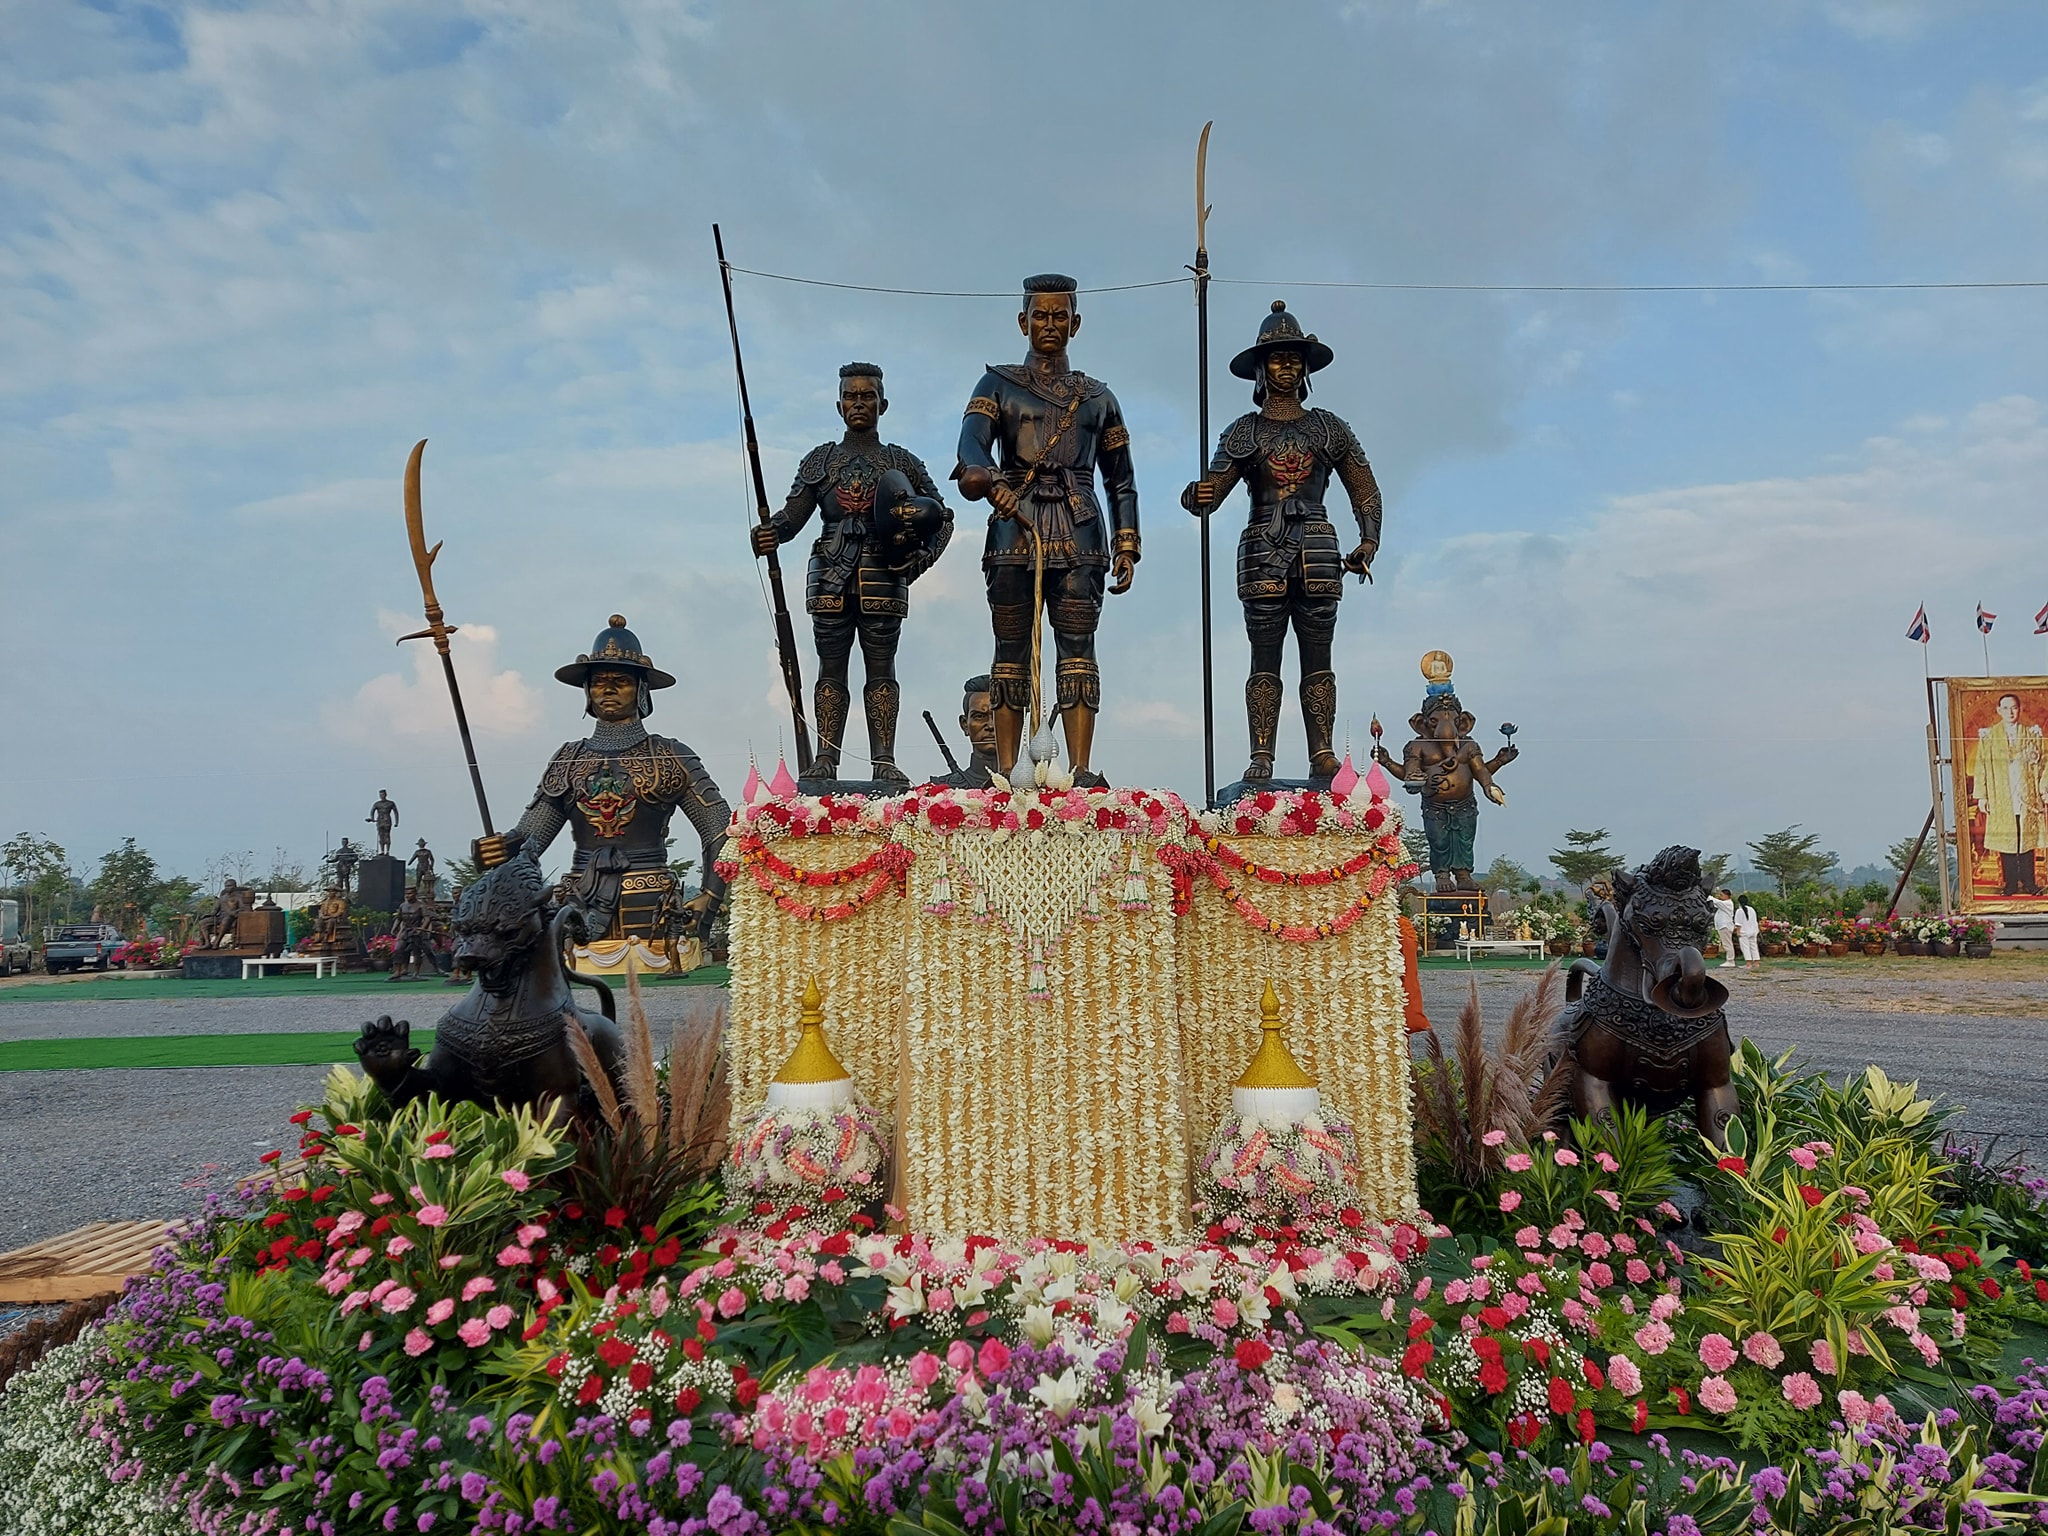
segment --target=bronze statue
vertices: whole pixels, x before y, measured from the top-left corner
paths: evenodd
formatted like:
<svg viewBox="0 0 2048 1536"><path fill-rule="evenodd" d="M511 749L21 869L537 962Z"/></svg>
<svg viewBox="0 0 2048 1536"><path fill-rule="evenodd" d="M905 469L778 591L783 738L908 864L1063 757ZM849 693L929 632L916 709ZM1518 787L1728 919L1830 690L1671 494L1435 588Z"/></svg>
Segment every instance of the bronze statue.
<svg viewBox="0 0 2048 1536"><path fill-rule="evenodd" d="M755 554L762 557L798 536L815 509L822 525L809 560L806 607L812 618L820 669L814 693L819 749L807 777L836 780L850 703L849 660L855 639L860 640L865 672L863 695L873 780L906 787L910 781L895 762L895 739L901 696L894 663L912 583L936 562L951 538L952 520L923 462L907 449L880 441L877 423L888 407L881 368L857 361L840 367L838 412L847 428L839 442L819 444L805 456L783 509L751 532Z"/></svg>
<svg viewBox="0 0 2048 1536"><path fill-rule="evenodd" d="M1348 423L1329 411L1303 406L1311 375L1333 361L1332 349L1301 329L1282 301L1275 300L1254 344L1231 360L1232 374L1254 381L1254 409L1225 428L1206 476L1185 488L1182 505L1204 517L1244 481L1250 498L1250 517L1237 545L1237 583L1252 653L1246 695L1251 757L1243 779L1254 784L1272 779L1283 687L1280 670L1286 632L1293 625L1300 669L1300 698L1312 778L1329 779L1341 766L1333 746L1337 694L1331 651L1346 571L1368 580L1381 533L1381 496L1369 464ZM1323 499L1332 476L1342 482L1360 531L1357 547L1343 556Z"/></svg>
<svg viewBox="0 0 2048 1536"><path fill-rule="evenodd" d="M436 878L436 858L423 838L419 838L416 849L407 862L415 870L415 884L417 895L422 902L431 905L435 898Z"/></svg>
<svg viewBox="0 0 2048 1536"><path fill-rule="evenodd" d="M467 889L454 917L456 968L474 974L473 986L438 1021L433 1051L425 1057L409 1044L410 1022L383 1016L363 1026L354 1047L365 1071L395 1105L433 1092L443 1099L507 1105L530 1104L549 1096L577 1103L583 1078L565 1029L570 1019L581 1025L613 1078L623 1051L608 989L594 983L603 1012L577 1006L562 956L564 945L583 925L573 904L551 912L548 890L532 849L515 833L496 838L490 851L498 860Z"/></svg>
<svg viewBox="0 0 2048 1536"><path fill-rule="evenodd" d="M420 899L417 888L408 886L404 899L394 915L392 932L395 942L388 981L419 978L421 959L434 963L430 945L431 931L429 911Z"/></svg>
<svg viewBox="0 0 2048 1536"><path fill-rule="evenodd" d="M1106 385L1069 368L1067 344L1081 326L1074 279L1049 273L1026 279L1018 326L1030 344L1024 364L989 366L965 409L954 476L964 496L992 504L983 562L995 647L991 668L997 765L1007 775L1017 764L1026 713L1033 705L1040 602L1057 648L1057 706L1076 783L1102 785L1089 763L1102 690L1094 645L1107 579L1112 593L1129 591L1141 550L1135 481L1121 407ZM1106 496L1106 513L1097 500L1094 482L1099 468Z"/></svg>
<svg viewBox="0 0 2048 1536"><path fill-rule="evenodd" d="M1373 753L1380 763L1399 777L1407 791L1422 796L1422 817L1437 892L1479 889L1472 876L1478 813L1474 783L1498 806L1507 802L1491 776L1520 755L1510 739L1490 761L1470 735L1476 719L1464 710L1450 684L1452 661L1447 652L1431 651L1421 661L1428 682L1422 707L1409 721L1416 735L1406 746L1400 762L1377 744Z"/></svg>
<svg viewBox="0 0 2048 1536"><path fill-rule="evenodd" d="M1708 974L1701 952L1711 930L1710 894L1701 880L1698 850L1673 845L1637 872L1613 871L1611 899L1599 905L1594 924L1608 939L1604 964L1574 960L1567 977L1567 1007L1558 1024L1560 1044L1572 1063L1571 1089L1574 1114L1589 1118L1610 1112L1616 1104L1632 1104L1659 1115L1688 1100L1694 1102L1697 1127L1717 1146L1726 1148L1726 1125L1738 1107L1731 1071L1733 1049L1723 1009L1729 990Z"/></svg>
<svg viewBox="0 0 2048 1536"><path fill-rule="evenodd" d="M206 949L232 945L235 940L237 921L241 913L252 908L253 892L230 876L224 882L221 893L216 899L210 912L199 924L198 942L201 948Z"/></svg>
<svg viewBox="0 0 2048 1536"><path fill-rule="evenodd" d="M345 887L339 881L329 884L318 907L314 932L310 944L302 947L318 953L341 953L353 949L354 935L349 919L349 901Z"/></svg>
<svg viewBox="0 0 2048 1536"><path fill-rule="evenodd" d="M991 677L982 674L964 683L959 728L971 748L968 763L935 782L957 787L983 788L990 784L990 773L996 766L996 730Z"/></svg>
<svg viewBox="0 0 2048 1536"><path fill-rule="evenodd" d="M388 791L380 789L378 800L374 803L366 822L374 824L378 838L378 855L389 857L391 834L399 819L398 807L388 796Z"/></svg>
<svg viewBox="0 0 2048 1536"><path fill-rule="evenodd" d="M361 851L354 847L347 837L343 837L338 846L330 856L334 872L334 883L346 894L353 889L355 872L361 860Z"/></svg>
<svg viewBox="0 0 2048 1536"><path fill-rule="evenodd" d="M590 940L634 938L659 941L674 927L706 930L725 885L716 870L732 813L696 754L679 741L648 733L641 722L652 711L652 691L673 686L675 678L655 667L622 616L614 614L588 652L555 672L558 681L582 688L595 726L588 740L568 742L556 751L514 835L479 839L479 862L489 866L506 856L515 835L531 859L538 860L565 824L571 827L576 851L566 886L585 916ZM676 881L668 866L667 833L671 817L680 808L702 839L703 884L698 896L675 903Z"/></svg>

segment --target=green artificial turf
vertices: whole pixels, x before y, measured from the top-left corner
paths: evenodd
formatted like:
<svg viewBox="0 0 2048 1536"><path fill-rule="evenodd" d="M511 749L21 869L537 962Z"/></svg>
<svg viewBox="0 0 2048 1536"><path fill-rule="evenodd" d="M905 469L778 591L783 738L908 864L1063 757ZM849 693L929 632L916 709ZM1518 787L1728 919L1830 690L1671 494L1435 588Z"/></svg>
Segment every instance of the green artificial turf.
<svg viewBox="0 0 2048 1536"><path fill-rule="evenodd" d="M35 1039L0 1043L0 1071L161 1068L205 1068L354 1062L354 1031L308 1032ZM415 1029L410 1036L415 1047L431 1050L434 1031Z"/></svg>
<svg viewBox="0 0 2048 1536"><path fill-rule="evenodd" d="M453 996L458 992L437 977L393 983L382 973L352 973L318 979L305 972L289 972L247 980L189 981L176 978L129 979L114 974L84 980L57 979L0 986L0 1005L11 1002L52 1002L236 998L286 995L387 994L400 995L419 993ZM642 974L642 987L726 985L730 972L726 965L707 965L678 979ZM626 991L625 979L607 980L617 994Z"/></svg>

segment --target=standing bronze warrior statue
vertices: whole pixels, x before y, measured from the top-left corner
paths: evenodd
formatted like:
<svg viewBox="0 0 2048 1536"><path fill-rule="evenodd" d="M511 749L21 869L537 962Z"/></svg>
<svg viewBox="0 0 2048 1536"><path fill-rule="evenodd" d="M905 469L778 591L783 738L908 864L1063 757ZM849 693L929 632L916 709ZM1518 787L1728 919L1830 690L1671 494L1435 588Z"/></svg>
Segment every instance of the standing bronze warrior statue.
<svg viewBox="0 0 2048 1536"><path fill-rule="evenodd" d="M856 637L865 661L863 699L873 780L907 787L909 780L895 762L895 740L901 699L894 661L908 607L909 586L936 562L951 538L952 520L923 462L907 449L881 441L877 426L888 405L880 367L855 361L840 368L838 411L847 429L838 442L820 444L805 456L783 508L751 534L758 557L797 537L815 510L822 525L809 560L806 607L812 618L820 668L814 696L819 748L807 778L837 779L850 700L849 662Z"/></svg>
<svg viewBox="0 0 2048 1536"><path fill-rule="evenodd" d="M1023 365L990 365L965 410L954 474L963 495L992 505L983 563L995 645L991 673L998 769L1008 775L1017 763L1026 712L1031 708L1039 596L1056 640L1058 709L1076 782L1096 786L1104 780L1089 767L1102 690L1094 643L1105 591L1129 591L1141 552L1137 499L1127 431L1118 402L1105 384L1071 369L1066 350L1081 321L1073 278L1049 274L1026 279L1018 324L1030 347ZM1100 470L1107 509L1096 498L1095 479Z"/></svg>
<svg viewBox="0 0 2048 1536"><path fill-rule="evenodd" d="M1254 409L1224 429L1206 477L1187 486L1181 504L1204 517L1242 480L1251 499L1251 514L1238 544L1237 585L1253 655L1245 694L1251 745L1246 782L1271 780L1283 690L1280 668L1287 629L1295 630L1300 670L1300 697L1312 778L1329 778L1341 767L1333 746L1338 688L1330 659L1345 572L1368 579L1381 532L1381 496L1369 464L1348 424L1330 411L1303 406L1311 375L1333 361L1333 353L1276 300L1254 344L1231 360L1231 373L1254 382ZM1359 544L1343 556L1323 498L1333 475L1344 487L1359 528Z"/></svg>
<svg viewBox="0 0 2048 1536"><path fill-rule="evenodd" d="M387 790L380 789L378 798L365 820L374 825L378 836L378 856L389 856L392 831L399 821L399 812L395 803L389 798Z"/></svg>
<svg viewBox="0 0 2048 1536"><path fill-rule="evenodd" d="M684 743L648 733L641 722L652 711L651 691L672 686L676 679L655 667L622 616L614 614L587 654L556 671L557 680L584 689L587 713L597 722L589 738L559 747L515 832L479 840L480 864L494 868L519 847L536 862L565 824L571 826L575 852L565 891L585 913L590 941L628 938L659 940L676 927L701 931L707 924L725 885L716 868L732 813L702 763ZM687 902L678 902L667 850L669 822L680 808L702 839L703 888Z"/></svg>

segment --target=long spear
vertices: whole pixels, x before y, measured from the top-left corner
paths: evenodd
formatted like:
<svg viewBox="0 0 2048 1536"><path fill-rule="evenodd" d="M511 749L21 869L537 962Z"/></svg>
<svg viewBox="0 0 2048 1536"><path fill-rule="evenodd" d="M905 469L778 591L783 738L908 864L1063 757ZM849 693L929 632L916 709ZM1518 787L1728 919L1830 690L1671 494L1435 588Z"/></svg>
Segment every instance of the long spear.
<svg viewBox="0 0 2048 1536"><path fill-rule="evenodd" d="M1198 405L1199 427L1197 478L1207 476L1210 436L1209 414L1208 315L1209 258L1206 248L1206 221L1211 209L1206 202L1206 152L1213 120L1203 126L1198 145L1196 175L1197 246L1193 267L1198 336ZM1215 738L1211 604L1210 508L1202 510L1199 521L1202 646L1202 676L1205 755L1205 806L1212 808L1216 805L1215 762Z"/></svg>
<svg viewBox="0 0 2048 1536"><path fill-rule="evenodd" d="M400 638L398 643L431 637L440 658L486 838L495 835L494 829L452 658L449 637L458 627L446 624L433 584L432 567L442 546L439 540L429 549L425 539L420 487L421 466L426 440L422 439L411 452L404 480L404 507L411 552L422 590L428 629Z"/></svg>
<svg viewBox="0 0 2048 1536"><path fill-rule="evenodd" d="M804 708L796 641L785 594L778 554L772 549L765 555L770 581L778 653L793 720L799 775L809 774L812 763L812 746ZM744 370L730 278L730 266L725 257L719 226L714 222L713 232L734 355L743 420L744 440L751 473L759 525L770 526L772 522Z"/></svg>

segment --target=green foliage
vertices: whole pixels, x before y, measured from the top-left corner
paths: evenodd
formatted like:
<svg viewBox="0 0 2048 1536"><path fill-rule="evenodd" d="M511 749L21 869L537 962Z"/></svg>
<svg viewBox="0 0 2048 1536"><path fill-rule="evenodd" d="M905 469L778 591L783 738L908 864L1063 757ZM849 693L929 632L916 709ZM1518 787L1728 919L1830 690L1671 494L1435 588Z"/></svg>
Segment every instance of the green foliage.
<svg viewBox="0 0 2048 1536"><path fill-rule="evenodd" d="M1725 852L1702 856L1700 864L1702 882L1709 890L1719 890L1725 882L1732 864L1732 856Z"/></svg>
<svg viewBox="0 0 2048 1536"><path fill-rule="evenodd" d="M1622 855L1607 846L1607 829L1601 828L1592 831L1568 830L1564 836L1565 847L1549 853L1548 858L1567 882L1580 888L1625 863Z"/></svg>
<svg viewBox="0 0 2048 1536"><path fill-rule="evenodd" d="M1509 897L1535 894L1541 890L1540 881L1516 861L1502 855L1496 857L1492 863L1477 879L1479 887L1490 895L1501 893Z"/></svg>
<svg viewBox="0 0 2048 1536"><path fill-rule="evenodd" d="M0 847L0 867L10 871L14 891L26 901L22 914L23 934L33 933L38 915L46 922L69 920L72 910L72 894L77 884L63 847L50 840L23 831Z"/></svg>
<svg viewBox="0 0 2048 1536"><path fill-rule="evenodd" d="M147 916L160 899L167 883L160 875L154 858L136 844L134 837L126 837L119 847L101 856L99 871L89 890L104 920L113 923L125 937L140 937Z"/></svg>
<svg viewBox="0 0 2048 1536"><path fill-rule="evenodd" d="M1836 853L1817 851L1818 836L1814 834L1799 835L1795 824L1748 844L1755 868L1776 880L1781 896L1790 887L1804 883L1820 881L1837 862Z"/></svg>

